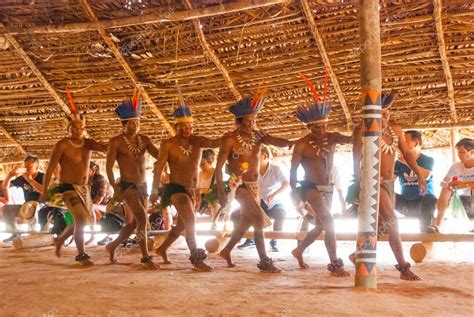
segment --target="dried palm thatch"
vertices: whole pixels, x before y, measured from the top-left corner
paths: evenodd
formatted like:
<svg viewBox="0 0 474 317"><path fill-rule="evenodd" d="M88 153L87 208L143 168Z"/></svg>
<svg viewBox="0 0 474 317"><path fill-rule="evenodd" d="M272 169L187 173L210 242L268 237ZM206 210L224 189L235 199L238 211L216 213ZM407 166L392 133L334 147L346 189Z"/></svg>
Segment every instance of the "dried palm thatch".
<svg viewBox="0 0 474 317"><path fill-rule="evenodd" d="M215 138L233 127L233 122L227 108L240 97L254 93L260 87L267 87L267 102L259 118L259 125L270 133L294 139L306 132L294 115L295 109L307 99L310 93L306 85L297 75L302 72L315 81L321 92L326 68L330 75L328 95L333 104L329 125L335 129L346 130L359 122L360 111L359 52L371 43L359 43L358 28L358 1L262 0L227 1L223 0L180 1L168 0L42 0L21 1L4 0L0 9L0 147L2 163L17 159L27 152L48 158L53 143L65 135L62 120L67 110L65 89L71 87L79 110L87 115L89 136L103 142L122 129L113 112L116 105L132 94L134 87L142 86L144 105L141 130L157 142L174 134L171 113L178 100L174 81L178 80L187 103L192 107L198 133ZM463 127L461 134L472 136L474 109L473 77L474 67L474 3L457 0L383 0L380 5L383 83L384 90L396 89L401 93L393 108L393 119L406 128ZM432 147L448 145L449 137L432 131L426 134Z"/></svg>

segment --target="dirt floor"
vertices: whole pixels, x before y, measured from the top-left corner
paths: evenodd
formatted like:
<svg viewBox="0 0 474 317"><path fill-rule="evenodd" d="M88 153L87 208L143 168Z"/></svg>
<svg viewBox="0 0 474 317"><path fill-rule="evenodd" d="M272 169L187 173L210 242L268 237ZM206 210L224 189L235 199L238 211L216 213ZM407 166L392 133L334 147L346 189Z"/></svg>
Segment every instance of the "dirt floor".
<svg viewBox="0 0 474 317"><path fill-rule="evenodd" d="M401 281L393 265L393 258L386 243L379 243L378 289L370 291L353 288L353 278L331 278L326 270L327 256L322 242L316 242L306 256L310 269L300 270L290 253L295 241L280 241L280 252L270 254L284 272L274 275L258 273L256 250L236 250L233 254L238 267L229 270L217 255L210 255L209 263L215 268L212 273L196 273L191 270L185 245L182 239L170 252L171 265L161 265L162 269L156 272L144 271L138 264L140 256L137 248L128 249L117 257L121 264L109 265L103 247L89 245L88 250L96 264L90 268L80 268L74 262L75 246L64 247L62 259L54 257L52 247L19 251L13 250L10 245L0 243L0 316L209 316L316 316L320 315L343 316L363 315L392 316L474 316L474 264L471 245L451 251L466 258L459 261L452 261L452 256L445 257L448 261L430 260L413 267L415 271L425 279L420 282ZM349 242L339 242L338 254L346 260L354 245ZM352 274L355 268L345 260Z"/></svg>

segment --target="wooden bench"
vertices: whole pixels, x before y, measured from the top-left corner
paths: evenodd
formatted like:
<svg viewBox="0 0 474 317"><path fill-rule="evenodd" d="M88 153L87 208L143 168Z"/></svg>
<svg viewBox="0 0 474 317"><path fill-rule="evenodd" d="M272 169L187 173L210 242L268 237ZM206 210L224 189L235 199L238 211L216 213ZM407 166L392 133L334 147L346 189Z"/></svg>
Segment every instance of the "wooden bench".
<svg viewBox="0 0 474 317"><path fill-rule="evenodd" d="M410 257L417 263L422 262L429 254L432 248L434 242L474 242L474 234L470 233L462 234L423 233L400 233L402 242L415 242L410 249ZM265 231L264 234L266 239L293 239L302 240L306 236L306 232L285 232ZM213 230L197 230L197 235L214 236L218 238L219 243L221 243L223 239L230 237L230 233L226 233L223 237L221 231ZM336 233L336 237L337 241L356 241L356 233ZM381 235L378 239L378 241L388 241L388 235ZM246 232L244 235L245 238L253 238L253 232ZM319 240L324 240L324 232L316 239Z"/></svg>

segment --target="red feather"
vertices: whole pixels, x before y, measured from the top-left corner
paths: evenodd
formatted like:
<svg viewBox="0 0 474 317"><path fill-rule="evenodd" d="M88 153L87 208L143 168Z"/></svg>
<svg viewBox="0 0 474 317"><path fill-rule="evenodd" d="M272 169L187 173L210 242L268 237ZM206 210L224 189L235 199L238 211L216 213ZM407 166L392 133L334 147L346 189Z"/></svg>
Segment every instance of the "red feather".
<svg viewBox="0 0 474 317"><path fill-rule="evenodd" d="M132 106L135 112L136 112L137 106L136 108L137 102L136 104L137 95L137 91L138 90L134 89L132 100Z"/></svg>
<svg viewBox="0 0 474 317"><path fill-rule="evenodd" d="M252 108L255 109L260 102L264 95L265 95L266 89L267 88L262 88L264 89L258 89L256 94L254 96L252 100Z"/></svg>
<svg viewBox="0 0 474 317"><path fill-rule="evenodd" d="M300 73L299 76L306 81L307 84L310 88L313 94L314 98L317 104L319 101L319 96L316 89L311 81L302 73Z"/></svg>
<svg viewBox="0 0 474 317"><path fill-rule="evenodd" d="M66 91L69 101L70 107L73 114L77 114L77 112L72 95L68 87L67 86Z"/></svg>
<svg viewBox="0 0 474 317"><path fill-rule="evenodd" d="M324 87L323 102L325 102L327 92L328 80L328 69L326 68L325 72Z"/></svg>

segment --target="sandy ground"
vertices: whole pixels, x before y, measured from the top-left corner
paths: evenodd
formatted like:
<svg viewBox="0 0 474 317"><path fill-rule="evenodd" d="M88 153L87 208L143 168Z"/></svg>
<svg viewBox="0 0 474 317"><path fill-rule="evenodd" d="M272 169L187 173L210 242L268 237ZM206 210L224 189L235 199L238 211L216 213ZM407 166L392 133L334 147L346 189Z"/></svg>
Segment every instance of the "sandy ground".
<svg viewBox="0 0 474 317"><path fill-rule="evenodd" d="M63 249L63 257L59 259L53 257L53 247L16 251L8 245L0 243L0 316L223 316L316 316L320 315L343 316L363 315L392 316L474 316L474 268L471 244L449 251L467 257L467 261L453 261L429 260L415 266L414 270L425 279L420 282L401 281L392 265L393 258L386 243L379 243L378 289L369 291L353 288L353 278L331 278L326 270L327 255L322 242L315 242L306 258L311 267L306 270L299 269L296 262L289 254L295 241L280 241L280 252L270 254L284 272L274 275L260 273L256 267L257 257L255 250L235 250L233 254L238 267L229 269L217 255L210 255L209 263L215 268L211 273L194 273L187 259L188 253L182 239L170 252L171 265L161 265L162 269L156 272L144 271L138 264L140 256L137 248L128 249L118 256L120 264L109 265L103 247L89 245L88 250L96 264L90 268L80 268L74 263L75 247L70 246ZM353 247L353 243L341 241L338 245L339 255L345 259ZM352 274L355 268L346 262Z"/></svg>

